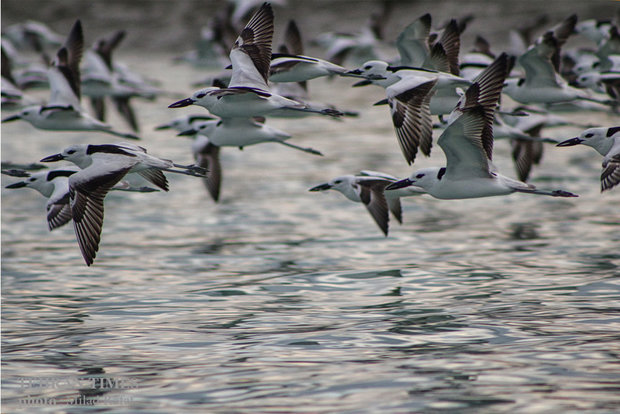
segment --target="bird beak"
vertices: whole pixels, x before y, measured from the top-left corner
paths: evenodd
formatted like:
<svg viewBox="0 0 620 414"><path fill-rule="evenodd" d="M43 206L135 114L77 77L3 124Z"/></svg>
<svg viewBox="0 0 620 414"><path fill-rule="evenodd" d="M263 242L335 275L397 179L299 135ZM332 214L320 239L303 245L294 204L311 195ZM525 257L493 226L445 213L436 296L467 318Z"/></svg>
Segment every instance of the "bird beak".
<svg viewBox="0 0 620 414"><path fill-rule="evenodd" d="M14 115L13 115L6 118L2 119L1 123L9 122L21 119L21 116L18 114Z"/></svg>
<svg viewBox="0 0 620 414"><path fill-rule="evenodd" d="M372 81L368 79L364 79L364 80L358 82L352 85L352 87L357 87L366 86L372 84Z"/></svg>
<svg viewBox="0 0 620 414"><path fill-rule="evenodd" d="M382 100L378 101L372 105L374 106L387 105L389 103L387 98Z"/></svg>
<svg viewBox="0 0 620 414"><path fill-rule="evenodd" d="M178 133L177 136L191 136L196 134L199 132L195 129L189 129Z"/></svg>
<svg viewBox="0 0 620 414"><path fill-rule="evenodd" d="M63 155L59 153L60 154L55 154L44 158L39 161L41 162L54 162L59 161L64 159L64 157Z"/></svg>
<svg viewBox="0 0 620 414"><path fill-rule="evenodd" d="M166 124L161 124L163 125L159 125L155 127L155 130L161 130L170 129L171 127L170 125Z"/></svg>
<svg viewBox="0 0 620 414"><path fill-rule="evenodd" d="M341 76L350 77L360 77L362 74L363 73L361 69L356 69L341 73Z"/></svg>
<svg viewBox="0 0 620 414"><path fill-rule="evenodd" d="M311 189L308 190L312 192L323 191L328 190L332 188L332 187L330 184L326 183L324 183L311 188Z"/></svg>
<svg viewBox="0 0 620 414"><path fill-rule="evenodd" d="M387 79L387 78L381 75L375 74L368 74L370 75L366 75L366 78L370 80L382 80Z"/></svg>
<svg viewBox="0 0 620 414"><path fill-rule="evenodd" d="M14 183L6 186L5 188L9 189L13 189L22 188L27 186L27 183L23 181L19 181L19 182Z"/></svg>
<svg viewBox="0 0 620 414"><path fill-rule="evenodd" d="M577 145L584 141L578 137L576 137L561 142L556 145L556 146L560 147L571 146Z"/></svg>
<svg viewBox="0 0 620 414"><path fill-rule="evenodd" d="M390 190L394 190L410 186L414 183L408 178L401 180L392 183L386 186L384 190L388 191Z"/></svg>
<svg viewBox="0 0 620 414"><path fill-rule="evenodd" d="M167 108L176 108L185 107L191 105L196 101L191 98L187 98L182 100L181 100L174 103L168 106L170 107Z"/></svg>

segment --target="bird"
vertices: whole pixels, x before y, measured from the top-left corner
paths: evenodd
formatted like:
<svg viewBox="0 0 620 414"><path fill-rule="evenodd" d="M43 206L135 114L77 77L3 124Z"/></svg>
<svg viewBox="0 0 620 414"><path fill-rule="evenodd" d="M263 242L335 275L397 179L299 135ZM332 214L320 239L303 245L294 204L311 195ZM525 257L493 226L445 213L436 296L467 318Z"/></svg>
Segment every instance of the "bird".
<svg viewBox="0 0 620 414"><path fill-rule="evenodd" d="M232 75L228 88L208 87L195 92L192 96L171 104L168 108L179 108L194 104L205 107L209 112L222 118L262 116L281 109L289 109L316 113L333 116L341 116L340 112L331 109L317 110L309 107L301 102L292 100L273 93L269 90L268 79L272 53L271 49L274 27L273 22L274 18L273 11L269 3L264 3L247 24L235 42L230 52L230 59L232 63Z"/></svg>
<svg viewBox="0 0 620 414"><path fill-rule="evenodd" d="M188 136L199 134L207 136L212 144L218 146L229 146L238 147L242 149L247 146L268 142L278 143L298 150L316 155L323 155L318 151L311 148L305 148L285 141L292 137L290 134L272 127L262 122L247 118L222 118L218 120L209 120L195 123L193 128L180 132L179 136Z"/></svg>
<svg viewBox="0 0 620 414"><path fill-rule="evenodd" d="M555 55L559 55L559 46L558 41L554 36L553 32L548 31L539 42L516 60L525 70L525 78L511 78L506 80L503 91L507 95L514 100L522 104L538 103L549 104L579 100L595 102L602 104L610 104L612 102L591 97L584 91L570 86L559 76L552 60Z"/></svg>
<svg viewBox="0 0 620 414"><path fill-rule="evenodd" d="M602 165L603 169L601 176L601 192L611 189L620 183L620 125L613 127L598 127L586 129L579 136L565 140L556 145L560 147L572 146L580 144L586 145L593 148L604 157Z"/></svg>
<svg viewBox="0 0 620 414"><path fill-rule="evenodd" d="M447 157L446 167L433 167L417 170L409 177L388 185L385 190L392 190L413 186L420 187L433 197L440 199L462 199L505 195L517 192L563 197L573 197L577 195L561 190L547 191L538 189L534 186L509 178L491 170L490 164L493 145L493 119L496 107L508 69L508 57L504 52L488 67L478 80L469 87L450 116L449 125L440 136L438 143Z"/></svg>
<svg viewBox="0 0 620 414"><path fill-rule="evenodd" d="M467 88L472 82L468 80L450 73L429 69L417 68L406 66L392 66L387 62L379 60L366 61L361 67L344 73L343 76L364 77L366 80L353 85L361 86L373 84L386 88L391 87L395 95L410 88L411 78L421 78L427 81L436 80L437 82L433 90L433 97L430 103L430 110L432 115L442 115L450 113L460 98L458 88L463 89Z"/></svg>
<svg viewBox="0 0 620 414"><path fill-rule="evenodd" d="M42 105L28 106L16 114L3 119L2 123L23 119L37 128L45 130L74 131L98 131L129 139L140 139L136 135L129 133L124 133L113 130L111 126L94 118L82 110L80 103L80 75L79 66L83 49L83 34L81 22L77 20L73 26L64 44L58 51L56 57L48 71L51 93L49 103Z"/></svg>
<svg viewBox="0 0 620 414"><path fill-rule="evenodd" d="M134 111L129 102L129 97L137 95L137 91L127 83L122 82L120 75L115 69L111 54L124 38L126 34L126 30L119 30L105 37L98 39L92 47L86 51L81 85L83 94L88 96L99 120L105 121L105 97L111 97L121 117L137 132L139 128Z"/></svg>
<svg viewBox="0 0 620 414"><path fill-rule="evenodd" d="M272 53L269 75L269 81L274 82L305 82L309 80L324 76L330 76L339 75L347 71L343 66L321 59L304 55L304 48L300 30L295 21L291 19L288 24L286 29L283 43L279 48L279 53Z"/></svg>
<svg viewBox="0 0 620 414"><path fill-rule="evenodd" d="M137 173L164 191L168 191L168 183L163 171L201 177L205 177L205 171L200 167L193 165L186 166L173 163L172 161L159 158L147 154L146 149L132 144L124 143L122 144L77 144L66 147L62 152L42 158L40 162L51 162L66 160L75 164L82 169L69 177L69 198L74 229L80 250L87 266L92 265L99 247L104 215L104 198L113 186L123 179L129 173Z"/></svg>
<svg viewBox="0 0 620 414"><path fill-rule="evenodd" d="M24 177L25 179L6 186L7 189L31 188L41 193L44 197L48 198L46 205L48 229L51 231L68 223L71 219L71 209L69 203L69 185L68 178L81 170L76 166L66 166L60 168L32 173L24 170L3 170L2 174L18 177ZM111 188L114 190L121 191L144 192L154 192L159 190L146 186L137 186L128 180L121 180Z"/></svg>
<svg viewBox="0 0 620 414"><path fill-rule="evenodd" d="M270 65L269 78L270 82L302 82L324 76L328 76L339 75L347 71L345 68L325 60L309 56L284 53L273 53Z"/></svg>
<svg viewBox="0 0 620 414"><path fill-rule="evenodd" d="M292 100L303 102L310 108L314 109L318 112L327 109L339 111L345 116L358 116L358 112L346 110L340 110L333 105L310 100L308 89L308 79L320 76L334 76L334 68L339 75L347 71L341 67L336 68L329 62L322 64L319 59L314 63L308 61L296 63L297 57L291 60L283 59L274 60L275 52L274 52L270 69L270 83L271 91ZM294 19L290 19L285 32L283 43L279 47L279 53L283 56L290 56L305 57L302 35ZM297 118L309 116L313 116L315 112L306 112L295 110L279 110L270 114L272 116L290 118ZM287 79L295 79L300 80L295 82L276 82L275 79L284 79L279 76L284 74ZM274 61L276 62L275 68L279 73L274 77ZM341 120L334 116L333 120Z"/></svg>
<svg viewBox="0 0 620 414"><path fill-rule="evenodd" d="M378 173L367 171L357 175L345 175L337 177L325 183L310 188L309 191L314 192L330 190L336 190L342 194L351 201L363 203L375 222L379 227L383 234L387 237L389 229L389 216L388 211L391 211L395 218L402 224L402 211L399 197L393 197L387 198L384 192L384 188L389 184L395 182L396 178L383 173Z"/></svg>

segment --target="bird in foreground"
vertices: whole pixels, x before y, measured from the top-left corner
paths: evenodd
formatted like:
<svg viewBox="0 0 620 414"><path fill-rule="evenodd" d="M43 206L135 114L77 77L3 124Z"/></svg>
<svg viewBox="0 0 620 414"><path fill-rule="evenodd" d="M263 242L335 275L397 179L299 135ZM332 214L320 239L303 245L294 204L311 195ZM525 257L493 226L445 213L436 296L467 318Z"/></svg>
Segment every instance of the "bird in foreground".
<svg viewBox="0 0 620 414"><path fill-rule="evenodd" d="M225 118L237 117L246 118L265 115L281 109L289 109L333 116L341 116L340 112L329 109L317 111L301 102L292 100L273 93L269 90L268 81L270 65L272 53L271 49L274 27L273 23L274 19L273 11L269 3L264 3L247 24L237 39L230 52L230 59L232 63L232 76L227 88L210 87L199 90L190 97L171 104L168 108L177 108L196 104L209 110L212 114Z"/></svg>
<svg viewBox="0 0 620 414"><path fill-rule="evenodd" d="M335 178L325 183L312 187L309 191L315 192L320 191L324 191L332 189L338 191L351 201L363 203L382 232L387 236L389 228L389 210L398 222L402 224L402 211L400 199L403 193L397 190L393 192L383 192L386 186L396 181L396 178L388 174L371 171L363 171L358 175L346 175ZM414 187L410 187L406 190L408 195L423 194L424 190Z"/></svg>
<svg viewBox="0 0 620 414"><path fill-rule="evenodd" d="M46 205L48 227L50 231L62 226L70 221L72 217L69 201L69 177L81 170L76 166L64 166L66 167L32 173L24 170L3 170L2 173L7 175L25 178L24 180L16 182L6 186L6 189L31 188L41 193L44 197L48 198ZM127 180L122 180L113 186L111 190L139 192L153 192L159 190L146 186L136 186Z"/></svg>
<svg viewBox="0 0 620 414"><path fill-rule="evenodd" d="M72 131L99 131L129 139L140 139L136 135L129 133L124 133L113 130L111 126L94 118L82 110L80 103L80 73L79 66L83 50L83 35L81 21L77 20L73 27L64 44L58 51L56 57L49 68L48 73L51 92L49 103L43 105L29 106L23 109L18 113L2 120L3 123L18 120L25 120L37 128L45 130Z"/></svg>
<svg viewBox="0 0 620 414"><path fill-rule="evenodd" d="M50 162L64 160L72 162L82 169L69 177L69 199L74 228L80 250L88 267L92 264L98 250L103 222L104 213L103 202L105 197L110 190L129 173L137 173L164 191L168 191L168 183L163 171L201 177L205 177L205 171L201 168L194 165L187 166L176 164L169 160L162 159L149 155L144 148L130 144L104 144L100 145L84 144L73 145L66 148L60 153L43 158L40 162Z"/></svg>
<svg viewBox="0 0 620 414"><path fill-rule="evenodd" d="M603 169L601 176L601 192L609 190L620 183L620 126L605 128L606 127L591 128L584 131L578 136L561 142L556 145L561 147L570 146L581 144L592 147L604 157L602 165Z"/></svg>
<svg viewBox="0 0 620 414"><path fill-rule="evenodd" d="M438 142L446 156L447 162L445 167L436 167L420 169L407 178L388 185L385 190L391 190L413 186L420 187L433 197L441 199L461 199L505 195L515 192L520 192L561 197L577 197L574 194L560 190L549 191L537 189L535 186L512 179L492 171L490 166L493 144L493 121L495 109L502 90L502 86L508 71L508 58L506 54L502 54L485 70L485 74L469 87L450 116L449 125L441 135Z"/></svg>

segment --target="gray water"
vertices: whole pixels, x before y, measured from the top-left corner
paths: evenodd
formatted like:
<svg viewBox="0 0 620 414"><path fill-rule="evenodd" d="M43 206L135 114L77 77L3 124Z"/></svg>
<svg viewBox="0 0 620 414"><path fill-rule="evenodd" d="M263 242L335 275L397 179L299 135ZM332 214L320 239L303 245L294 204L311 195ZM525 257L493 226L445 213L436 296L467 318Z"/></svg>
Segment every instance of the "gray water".
<svg viewBox="0 0 620 414"><path fill-rule="evenodd" d="M364 208L333 192L313 194L306 189L336 176L371 168L404 177L411 173L400 152L386 107L371 106L384 95L380 88L350 88L351 79L312 80L313 98L360 111L360 117L339 122L324 118L268 119L269 124L292 133L292 142L321 150L326 156L318 157L273 144L221 151L225 175L221 202L212 203L198 178L170 176L171 192L148 194L109 193L99 255L91 268L84 265L70 225L48 233L45 222L44 199L32 190L2 190L2 364L3 412L327 412L487 412L491 413L620 412L620 189L599 193L600 156L587 147L547 148L542 164L534 170L531 182L543 188L561 188L580 194L578 199L561 199L523 194L451 202L422 197L404 199L404 224L391 223L390 237L383 237ZM93 143L116 142L106 135L38 131L23 122L2 125L2 160L33 162L74 142ZM189 141L165 131L153 131L154 126L183 113L201 113L201 108L166 109L175 98L161 98L138 107L144 145L154 155L190 163ZM161 80L166 89L189 94L189 83L205 73L183 66L171 66L169 54L143 56L126 53L119 56L137 70ZM494 160L500 171L514 177L508 142L496 141ZM578 121L617 126L617 115L582 112L566 115ZM443 165L443 155L437 146L430 158L419 157L416 166ZM577 135L578 127L546 129L546 135L560 139ZM101 387L88 382L101 377L116 382L117 387ZM2 176L2 187L16 180ZM113 116L109 122L122 127L122 121ZM84 400L100 399L89 408Z"/></svg>

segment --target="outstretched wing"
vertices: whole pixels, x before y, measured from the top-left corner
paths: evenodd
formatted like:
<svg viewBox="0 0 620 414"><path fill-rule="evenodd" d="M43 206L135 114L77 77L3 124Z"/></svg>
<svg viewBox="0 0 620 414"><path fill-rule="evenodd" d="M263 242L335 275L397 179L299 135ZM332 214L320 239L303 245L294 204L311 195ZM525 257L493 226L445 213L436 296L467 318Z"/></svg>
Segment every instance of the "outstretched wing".
<svg viewBox="0 0 620 414"><path fill-rule="evenodd" d="M250 87L268 90L267 83L272 53L272 43L274 28L273 22L274 18L273 11L269 3L264 3L261 8L257 11L244 28L235 42L230 53L230 57L232 64L232 74L229 86L241 86Z"/></svg>
<svg viewBox="0 0 620 414"><path fill-rule="evenodd" d="M485 136L483 133L487 124L485 117L485 112L483 106L479 106L467 110L457 119L446 128L438 140L439 145L445 153L447 161L446 168L446 177L453 177L456 179L464 179L476 177L490 177L488 159L485 147Z"/></svg>
<svg viewBox="0 0 620 414"><path fill-rule="evenodd" d="M195 154L196 160L198 166L207 170L208 172L207 176L203 180L204 184L213 200L217 202L219 199L222 175L222 170L219 157L220 149L218 146L208 143L201 151Z"/></svg>
<svg viewBox="0 0 620 414"><path fill-rule="evenodd" d="M360 198L372 217L383 233L387 236L388 232L389 214L388 215L389 208L385 197L383 193L384 188L391 182L384 180L365 179L365 178L356 181Z"/></svg>
<svg viewBox="0 0 620 414"><path fill-rule="evenodd" d="M603 164L603 170L601 176L601 191L608 190L617 185L620 184L620 153Z"/></svg>
<svg viewBox="0 0 620 414"><path fill-rule="evenodd" d="M557 87L558 83L555 70L552 62L552 58L558 49L557 41L554 37L552 32L547 32L543 37L541 43L532 47L524 54L518 58L518 61L525 70L526 74L526 85L533 87Z"/></svg>
<svg viewBox="0 0 620 414"><path fill-rule="evenodd" d="M62 226L69 222L72 218L71 209L69 202L68 197L65 203L60 202L47 205L47 217L48 227L50 231Z"/></svg>
<svg viewBox="0 0 620 414"><path fill-rule="evenodd" d="M51 92L49 106L64 106L71 105L76 109L80 108L80 72L79 67L82 56L84 43L81 23L78 19L74 25L63 46L58 50L57 55L48 71Z"/></svg>
<svg viewBox="0 0 620 414"><path fill-rule="evenodd" d="M87 168L71 176L69 180L69 185L71 212L73 217L74 228L79 246L85 262L89 266L93 263L99 245L104 215L104 199L109 190L124 177L130 168L126 167L121 169L94 175L95 169Z"/></svg>
<svg viewBox="0 0 620 414"><path fill-rule="evenodd" d="M388 96L388 102L390 106L392 118L399 144L402 152L406 160L409 164L413 163L419 147L425 155L429 156L432 144L432 120L430 110L430 101L432 94L432 89L438 80L427 81L394 96Z"/></svg>

